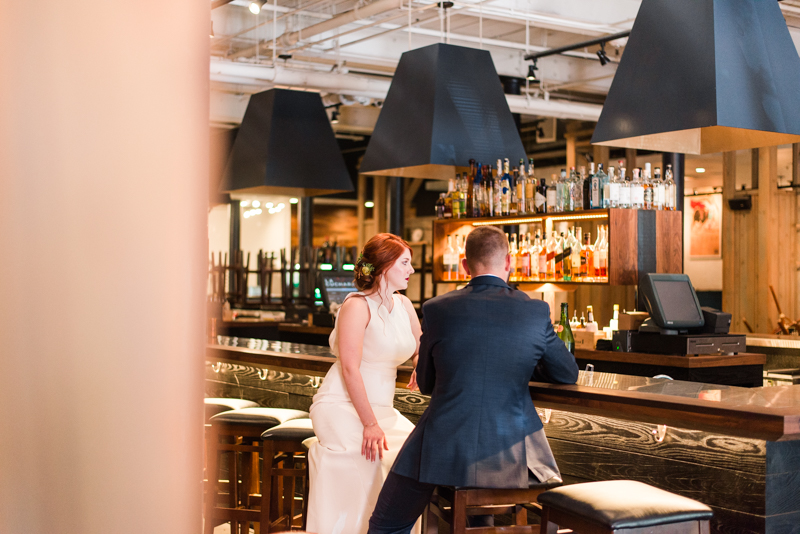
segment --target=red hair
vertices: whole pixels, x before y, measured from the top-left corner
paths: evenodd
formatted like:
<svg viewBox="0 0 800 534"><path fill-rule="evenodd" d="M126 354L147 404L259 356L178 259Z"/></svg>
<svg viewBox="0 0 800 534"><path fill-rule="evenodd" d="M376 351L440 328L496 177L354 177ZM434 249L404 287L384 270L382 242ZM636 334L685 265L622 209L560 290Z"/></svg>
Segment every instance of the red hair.
<svg viewBox="0 0 800 534"><path fill-rule="evenodd" d="M355 267L355 285L362 291L370 290L376 286L379 277L407 250L413 255L412 249L405 240L393 234L381 233L372 237L365 245Z"/></svg>

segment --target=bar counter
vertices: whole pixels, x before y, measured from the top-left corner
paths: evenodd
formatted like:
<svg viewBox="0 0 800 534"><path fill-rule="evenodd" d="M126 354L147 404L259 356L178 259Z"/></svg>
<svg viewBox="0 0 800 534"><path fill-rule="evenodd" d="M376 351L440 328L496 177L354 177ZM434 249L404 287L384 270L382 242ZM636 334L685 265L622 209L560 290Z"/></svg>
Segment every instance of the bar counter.
<svg viewBox="0 0 800 534"><path fill-rule="evenodd" d="M800 386L745 388L582 371L576 386L530 382L530 393L544 423L545 431L566 482L623 479L638 480L703 502L715 509L712 532L794 532L800 522ZM316 389L335 358L326 347L219 336L218 343L207 345L207 395L249 398L263 405L308 409ZM399 367L394 407L415 422L427 405L428 397L403 388L413 370L409 364Z"/></svg>

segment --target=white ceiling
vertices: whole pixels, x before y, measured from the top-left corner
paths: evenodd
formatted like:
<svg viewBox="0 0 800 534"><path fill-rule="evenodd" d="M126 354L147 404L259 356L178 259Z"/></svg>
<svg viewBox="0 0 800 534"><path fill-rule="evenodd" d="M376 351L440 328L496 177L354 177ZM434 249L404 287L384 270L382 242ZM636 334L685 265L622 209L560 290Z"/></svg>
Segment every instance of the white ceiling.
<svg viewBox="0 0 800 534"><path fill-rule="evenodd" d="M259 16L248 11L249 0L236 0L212 10L213 33L211 40L211 124L218 126L231 126L240 123L250 95L276 86L321 92L326 103L348 102L378 103L386 96L396 64L404 51L440 42L489 50L499 75L524 77L528 67L524 55L631 29L642 0L463 0L444 12L432 0L279 0L265 4ZM602 67L595 54L599 45L538 61L540 84L523 88L523 96L508 98L512 112L539 117L543 116L596 121L627 40L623 39L609 44L606 49L613 62ZM705 161L687 161L687 184L692 179L698 185L722 180L713 156ZM780 5L796 45L800 44L800 0L784 0ZM691 176L695 164L709 168L705 176ZM279 59L282 54L292 55L289 59Z"/></svg>

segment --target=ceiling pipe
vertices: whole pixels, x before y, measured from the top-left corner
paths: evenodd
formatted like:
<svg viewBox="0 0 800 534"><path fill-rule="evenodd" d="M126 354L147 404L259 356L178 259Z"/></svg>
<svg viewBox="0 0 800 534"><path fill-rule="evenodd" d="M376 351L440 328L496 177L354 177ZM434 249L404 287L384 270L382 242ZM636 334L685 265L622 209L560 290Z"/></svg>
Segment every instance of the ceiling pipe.
<svg viewBox="0 0 800 534"><path fill-rule="evenodd" d="M210 77L212 81L248 85L258 85L265 89L265 84L302 88L309 90L369 97L381 100L385 99L391 83L390 79L377 79L349 74L298 70L281 67L276 68L243 64L226 61L212 60L210 64ZM597 121L602 110L600 105L560 101L552 98L547 100L514 95L505 95L512 113L580 120ZM240 116L230 118L234 121L242 120Z"/></svg>
<svg viewBox="0 0 800 534"><path fill-rule="evenodd" d="M339 27L389 11L402 8L403 4L402 0L377 0L361 8L357 7L349 11L325 21L312 25L297 31L291 32L280 37L279 41L281 46L290 47L294 45L301 40L333 30Z"/></svg>

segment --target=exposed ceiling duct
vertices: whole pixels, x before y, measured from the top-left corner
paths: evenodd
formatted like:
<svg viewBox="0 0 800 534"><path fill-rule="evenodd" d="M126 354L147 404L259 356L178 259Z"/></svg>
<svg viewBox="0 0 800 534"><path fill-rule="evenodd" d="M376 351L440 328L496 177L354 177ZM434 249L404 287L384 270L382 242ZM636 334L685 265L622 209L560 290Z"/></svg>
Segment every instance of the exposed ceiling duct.
<svg viewBox="0 0 800 534"><path fill-rule="evenodd" d="M593 144L671 152L702 154L800 142L800 60L777 1L756 0L643 0L625 51L612 84L592 140Z"/></svg>
<svg viewBox="0 0 800 534"><path fill-rule="evenodd" d="M466 166L471 158L487 163L503 157L516 161L526 154L489 52L482 50L444 44L436 44L403 53L359 171L365 174L422 178L447 178L453 176L457 168Z"/></svg>
<svg viewBox="0 0 800 534"><path fill-rule="evenodd" d="M221 190L228 192L255 194L277 194L297 196L313 196L354 190L339 147L336 141L319 94L281 89L272 89L264 92L252 95L231 152Z"/></svg>
<svg viewBox="0 0 800 534"><path fill-rule="evenodd" d="M272 67L246 64L213 59L210 64L210 76L212 81L244 85L256 85L261 88L268 84L309 90L368 97L379 100L385 100L391 83L389 79L330 72L294 69L285 67ZM603 107L599 105L569 102L564 100L535 98L515 95L505 95L509 107L511 112L525 115L548 116L566 119L597 121ZM241 111L212 110L212 115L227 116L227 122L239 122L241 118ZM212 100L212 106L219 105Z"/></svg>

